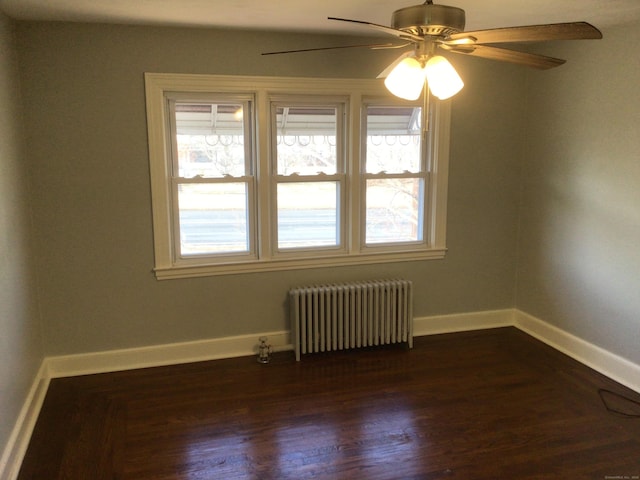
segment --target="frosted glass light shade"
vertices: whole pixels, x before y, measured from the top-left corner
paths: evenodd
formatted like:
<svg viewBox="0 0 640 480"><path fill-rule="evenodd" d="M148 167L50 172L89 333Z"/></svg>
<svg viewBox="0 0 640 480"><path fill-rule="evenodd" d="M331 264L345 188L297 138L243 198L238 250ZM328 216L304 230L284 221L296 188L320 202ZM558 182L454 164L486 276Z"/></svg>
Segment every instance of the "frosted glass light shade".
<svg viewBox="0 0 640 480"><path fill-rule="evenodd" d="M432 94L442 100L449 98L456 94L463 88L464 84L462 80L452 65L443 56L433 56L427 62L425 69L427 81Z"/></svg>
<svg viewBox="0 0 640 480"><path fill-rule="evenodd" d="M386 88L394 95L407 100L414 100L418 99L422 91L425 77L423 69L418 61L414 57L409 57L402 60L391 72L384 81Z"/></svg>

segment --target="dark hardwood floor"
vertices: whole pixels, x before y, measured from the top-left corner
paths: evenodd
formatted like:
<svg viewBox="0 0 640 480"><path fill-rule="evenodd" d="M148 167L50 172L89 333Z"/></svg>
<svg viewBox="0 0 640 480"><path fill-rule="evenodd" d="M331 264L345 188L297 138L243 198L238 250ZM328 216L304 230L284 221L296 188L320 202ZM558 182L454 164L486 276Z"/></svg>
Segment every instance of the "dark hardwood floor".
<svg viewBox="0 0 640 480"><path fill-rule="evenodd" d="M133 480L194 479L466 479L640 479L640 419L628 415L639 415L639 405L601 391L612 411L607 410L598 389L607 389L636 401L640 396L574 361L512 327L490 330L415 338L415 349L393 348L311 355L296 363L291 352L276 354L269 365L260 365L251 357L52 380L18 479L129 479Z"/></svg>

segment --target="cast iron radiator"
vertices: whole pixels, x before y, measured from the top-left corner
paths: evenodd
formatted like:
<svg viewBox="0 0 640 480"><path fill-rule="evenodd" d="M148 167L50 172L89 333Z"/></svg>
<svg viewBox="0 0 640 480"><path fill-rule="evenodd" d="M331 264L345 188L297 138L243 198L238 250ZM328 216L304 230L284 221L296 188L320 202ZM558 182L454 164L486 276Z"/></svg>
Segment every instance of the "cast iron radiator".
<svg viewBox="0 0 640 480"><path fill-rule="evenodd" d="M302 354L331 351L406 342L411 349L413 345L412 330L412 283L407 280L376 280L348 283L307 286L294 288L289 291L290 312L296 360L299 361Z"/></svg>

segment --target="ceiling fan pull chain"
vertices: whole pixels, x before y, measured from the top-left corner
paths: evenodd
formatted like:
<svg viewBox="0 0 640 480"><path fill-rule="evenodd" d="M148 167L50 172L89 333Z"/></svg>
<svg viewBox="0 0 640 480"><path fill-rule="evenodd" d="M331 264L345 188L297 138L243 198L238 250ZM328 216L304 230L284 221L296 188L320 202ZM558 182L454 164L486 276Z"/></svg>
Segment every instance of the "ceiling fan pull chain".
<svg viewBox="0 0 640 480"><path fill-rule="evenodd" d="M423 140L425 143L427 139L426 135L429 129L429 119L430 97L430 92L428 86L428 82L425 80L423 88L423 99L422 116L421 120L422 124L422 130L424 135Z"/></svg>

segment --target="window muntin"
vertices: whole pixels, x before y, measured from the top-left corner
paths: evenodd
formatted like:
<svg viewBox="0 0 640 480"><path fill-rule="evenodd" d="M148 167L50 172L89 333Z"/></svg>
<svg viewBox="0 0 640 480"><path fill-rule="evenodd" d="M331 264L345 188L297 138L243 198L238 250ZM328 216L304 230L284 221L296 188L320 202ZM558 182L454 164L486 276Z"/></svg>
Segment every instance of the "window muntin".
<svg viewBox="0 0 640 480"><path fill-rule="evenodd" d="M365 129L364 155L365 159L364 186L364 221L365 229L364 242L366 246L407 244L412 243L422 243L425 237L424 227L426 170L425 151L421 126L422 108L417 106L403 106L373 103L364 106Z"/></svg>
<svg viewBox="0 0 640 480"><path fill-rule="evenodd" d="M378 168L366 169L366 139L365 106L414 106L391 97L378 80L291 78L145 73L145 81L152 203L155 273L158 279L165 279L247 272L273 271L319 267L357 265L442 258L446 251L446 207L448 172L450 101L431 102L429 131L423 133L424 171L416 177L413 166L393 172ZM286 98L319 99L340 96L347 101L342 118L345 134L342 145L338 147L336 173L322 173L309 178L286 171L279 183L272 138L276 123L271 121L271 108L275 98ZM197 166L190 165L191 170L180 172L175 121L170 104L175 101L195 105L208 104L243 105L244 163L244 175L236 170L197 171ZM340 234L340 246L278 247L277 185L288 183L308 183L334 182L338 186L335 196L339 209L336 221ZM424 233L421 241L388 242L387 238L376 242L365 243L366 192L368 180L383 180L375 175L387 175L387 179L423 178L420 202L424 205L422 224L416 223L416 228ZM241 192L223 194L238 200L202 202L211 210L226 208L227 204L246 205L246 211L240 206L241 223L246 229L240 228L233 247L217 245L218 253L208 243L186 238L192 252L181 251L179 196L182 196L183 210L188 211L187 195L178 192L182 189L218 183ZM210 128L212 108L191 119L192 127ZM405 227L391 239L413 238L411 230ZM193 163L207 163L196 155ZM331 229L323 238L334 238ZM301 141L309 140L300 132ZM340 168L340 154L344 163Z"/></svg>

